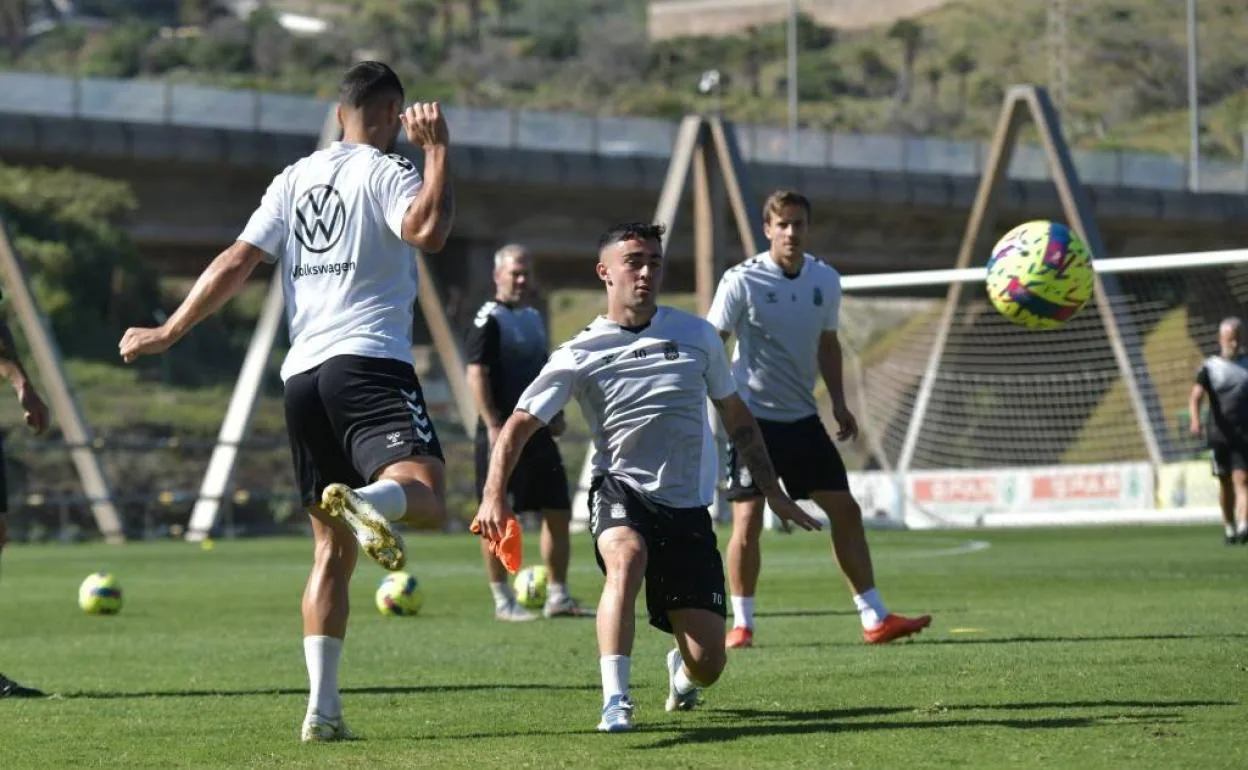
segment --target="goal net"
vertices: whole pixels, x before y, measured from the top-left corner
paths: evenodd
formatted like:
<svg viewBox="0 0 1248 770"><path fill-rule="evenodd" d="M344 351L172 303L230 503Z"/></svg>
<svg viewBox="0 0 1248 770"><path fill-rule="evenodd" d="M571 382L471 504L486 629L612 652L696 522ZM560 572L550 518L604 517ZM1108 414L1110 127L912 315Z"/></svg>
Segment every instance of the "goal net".
<svg viewBox="0 0 1248 770"><path fill-rule="evenodd" d="M1203 440L1189 434L1188 401L1198 363L1217 352L1217 326L1224 317L1243 314L1248 294L1248 249L1231 251L1098 260L1095 266L1106 288L1063 328L1037 332L1015 326L995 311L984 294L984 268L845 277L840 333L846 353L846 393L863 429L860 441L843 448L855 493L868 517L915 527L1185 520L1217 518L1217 485L1211 474ZM961 283L960 295L951 310L943 347L937 355L952 282ZM1115 326L1122 344L1116 355L1111 330Z"/></svg>

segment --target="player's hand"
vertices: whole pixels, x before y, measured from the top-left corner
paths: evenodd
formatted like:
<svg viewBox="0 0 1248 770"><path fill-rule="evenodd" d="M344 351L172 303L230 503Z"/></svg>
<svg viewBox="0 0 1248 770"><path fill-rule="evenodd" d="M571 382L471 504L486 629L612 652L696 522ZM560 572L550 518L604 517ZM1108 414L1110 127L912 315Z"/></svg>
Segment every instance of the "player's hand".
<svg viewBox="0 0 1248 770"><path fill-rule="evenodd" d="M1191 435L1196 436L1201 435L1202 427L1199 418L1195 416L1191 418L1189 427Z"/></svg>
<svg viewBox="0 0 1248 770"><path fill-rule="evenodd" d="M842 441L856 438L859 432L859 428L855 417L846 406L840 405L833 408L833 415L838 425L838 431L836 435L837 440Z"/></svg>
<svg viewBox="0 0 1248 770"><path fill-rule="evenodd" d="M414 145L424 148L439 146L446 146L449 142L449 130L442 113L440 105L436 102L416 102L405 110L400 117L408 139Z"/></svg>
<svg viewBox="0 0 1248 770"><path fill-rule="evenodd" d="M153 328L131 327L124 334L119 344L119 351L124 363L131 363L141 355L155 355L162 354L170 348L174 341L163 326Z"/></svg>
<svg viewBox="0 0 1248 770"><path fill-rule="evenodd" d="M795 502L786 495L781 494L767 500L769 506L782 523L789 523L808 531L819 531L822 527L822 523L811 516Z"/></svg>
<svg viewBox="0 0 1248 770"><path fill-rule="evenodd" d="M477 513L470 526L470 531L490 541L497 542L501 541L504 536L508 520L514 520L514 514L505 500L501 501L491 500L487 498L481 504Z"/></svg>
<svg viewBox="0 0 1248 770"><path fill-rule="evenodd" d="M553 437L558 437L564 434L566 430L566 420L562 412L559 412L552 420L548 427Z"/></svg>
<svg viewBox="0 0 1248 770"><path fill-rule="evenodd" d="M27 381L21 384L18 389L18 395L19 403L24 412L25 424L30 427L36 435L43 433L48 423L48 414L46 406L32 385Z"/></svg>

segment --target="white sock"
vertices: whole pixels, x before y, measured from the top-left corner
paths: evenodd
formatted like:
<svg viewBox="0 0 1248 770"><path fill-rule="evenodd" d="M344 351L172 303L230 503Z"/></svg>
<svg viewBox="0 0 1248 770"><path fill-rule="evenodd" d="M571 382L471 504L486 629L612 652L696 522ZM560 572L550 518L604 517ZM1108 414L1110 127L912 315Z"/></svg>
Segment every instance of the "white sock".
<svg viewBox="0 0 1248 770"><path fill-rule="evenodd" d="M683 663L678 669L673 679L673 683L678 693L683 695L700 686L692 681L688 675L687 668Z"/></svg>
<svg viewBox="0 0 1248 770"><path fill-rule="evenodd" d="M491 582L490 588L493 595L496 608L500 609L505 607L514 601L514 595L511 586L505 581L503 582Z"/></svg>
<svg viewBox="0 0 1248 770"><path fill-rule="evenodd" d="M558 583L551 581L547 583L547 595L546 604L554 604L566 598L568 594L566 584Z"/></svg>
<svg viewBox="0 0 1248 770"><path fill-rule="evenodd" d="M1234 537L1237 533L1236 525L1227 523L1229 524L1224 524L1225 533L1227 537Z"/></svg>
<svg viewBox="0 0 1248 770"><path fill-rule="evenodd" d="M743 627L752 630L754 623L754 597L731 596L731 601L733 616L733 628Z"/></svg>
<svg viewBox="0 0 1248 770"><path fill-rule="evenodd" d="M600 666L602 682L604 706L614 695L627 695L629 686L630 660L629 656L621 655L605 655L600 658Z"/></svg>
<svg viewBox="0 0 1248 770"><path fill-rule="evenodd" d="M860 619L864 629L873 629L882 623L885 617L889 614L877 590L873 588L861 594L855 594L853 598L856 607L860 615Z"/></svg>
<svg viewBox="0 0 1248 770"><path fill-rule="evenodd" d="M1248 522L1241 522L1238 526L1238 533L1241 534L1248 533Z"/></svg>
<svg viewBox="0 0 1248 770"><path fill-rule="evenodd" d="M369 503L383 516L391 521L398 521L406 514L407 504L406 494L399 482L389 479L384 479L354 490Z"/></svg>
<svg viewBox="0 0 1248 770"><path fill-rule="evenodd" d="M308 707L308 716L314 711L325 717L339 717L342 711L338 687L338 669L343 640L327 636L305 636L304 641L305 660L308 671L310 684L310 693Z"/></svg>

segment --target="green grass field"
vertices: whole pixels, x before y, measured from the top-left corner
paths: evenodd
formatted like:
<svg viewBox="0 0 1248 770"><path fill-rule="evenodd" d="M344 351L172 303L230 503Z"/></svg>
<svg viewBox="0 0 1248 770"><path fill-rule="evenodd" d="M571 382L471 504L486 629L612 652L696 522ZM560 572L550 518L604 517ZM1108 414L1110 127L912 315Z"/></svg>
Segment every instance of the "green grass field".
<svg viewBox="0 0 1248 770"><path fill-rule="evenodd" d="M898 612L932 611L935 625L916 641L879 648L864 646L848 594L830 563L825 535L767 536L756 649L731 653L729 669L698 712L666 715L665 637L643 625L634 654L633 687L639 730L611 737L593 732L600 704L593 622L568 620L506 625L493 622L474 540L465 536L411 537L412 570L423 581L427 605L417 619L383 618L371 604L380 569L363 564L353 592L356 612L341 670L346 716L363 740L348 744L304 746L296 738L306 702L298 604L311 549L308 540L220 541L211 552L183 543L15 547L6 552L0 592L0 672L62 695L55 700L0 701L1 767L677 767L1245 767L1248 681L1248 547L1224 547L1216 528L1125 528L870 534L883 595ZM74 605L78 582L96 569L112 570L123 580L127 607L117 617L86 617ZM573 592L591 601L602 584L583 534L574 540Z"/></svg>

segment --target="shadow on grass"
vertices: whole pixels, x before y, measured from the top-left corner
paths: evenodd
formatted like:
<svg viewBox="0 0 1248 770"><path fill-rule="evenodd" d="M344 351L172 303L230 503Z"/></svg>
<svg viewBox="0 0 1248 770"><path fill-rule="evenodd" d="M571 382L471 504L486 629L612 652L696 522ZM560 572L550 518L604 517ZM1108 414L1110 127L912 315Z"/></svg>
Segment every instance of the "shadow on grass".
<svg viewBox="0 0 1248 770"><path fill-rule="evenodd" d="M1023 730L1052 730L1089 728L1103 725L1140 724L1170 724L1183 722L1182 716L1175 713L1151 713L1127 715L1103 715L1025 718L926 718L904 721L845 721L844 711L815 711L811 712L792 712L783 720L756 720L728 725L685 727L676 734L637 748L644 749L661 749L681 745L728 742L743 738L899 730L923 730L957 728L990 727ZM897 709L892 713L919 713L925 715L931 712Z"/></svg>
<svg viewBox="0 0 1248 770"><path fill-rule="evenodd" d="M1227 633L1197 634L1173 633L1084 636L1037 636L938 638L919 636L903 641L900 645L985 645L1031 643L1080 643L1191 640L1248 639L1248 633L1231 632ZM813 642L767 644L762 646L773 648L842 647L861 647L863 642L844 640L821 640Z"/></svg>
<svg viewBox="0 0 1248 770"><path fill-rule="evenodd" d="M344 695L390 695L504 691L596 691L600 688L595 685L519 684L481 684L348 687L341 688L340 693ZM157 690L125 692L87 691L60 693L59 697L69 699L107 700L118 699L221 697L244 697L280 695L305 696L309 693L306 687L294 688L273 688Z"/></svg>
<svg viewBox="0 0 1248 770"><path fill-rule="evenodd" d="M811 710L717 709L702 711L675 723L638 724L633 734L643 739L653 736L656 741L633 747L640 749L668 748L679 745L728 742L745 738L829 733L990 727L1020 730L1064 730L1129 724L1158 725L1178 724L1185 721L1178 709L1218 706L1238 706L1236 701L1194 700L1162 701L1124 700L1101 700L1097 701L1055 701L991 704L936 704L920 707L890 706ZM542 730L522 733L478 732L456 735L422 736L414 740L455 740L505 739L519 737L563 737L595 735L592 729L577 728L565 730ZM1080 710L1084 709L1102 712L1088 715L1052 715L1032 717L994 717L991 711ZM688 720L698 720L701 724L688 724Z"/></svg>

